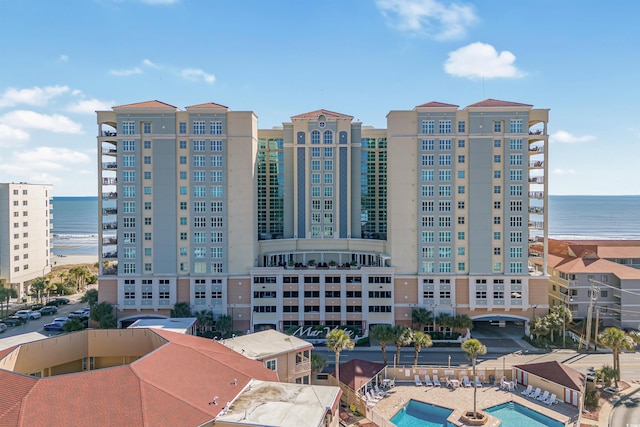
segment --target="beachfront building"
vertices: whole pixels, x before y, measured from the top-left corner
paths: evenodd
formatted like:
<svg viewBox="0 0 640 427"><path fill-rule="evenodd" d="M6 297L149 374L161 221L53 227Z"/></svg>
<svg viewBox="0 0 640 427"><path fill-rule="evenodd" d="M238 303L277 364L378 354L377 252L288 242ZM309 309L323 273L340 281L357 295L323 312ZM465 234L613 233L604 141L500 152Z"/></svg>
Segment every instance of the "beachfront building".
<svg viewBox="0 0 640 427"><path fill-rule="evenodd" d="M17 294L21 298L29 294L29 283L33 280L51 272L51 252L52 204L51 185L20 183L0 183L0 287L13 288Z"/></svg>
<svg viewBox="0 0 640 427"><path fill-rule="evenodd" d="M292 330L304 326L349 326L364 335L372 324L411 324L411 310L421 306L437 314L468 314L472 319L527 322L539 306L538 314L548 308L547 278L530 267L531 255L546 261L547 219L548 110L514 102L487 100L464 107L435 102L387 114L387 130L366 126L349 115L323 110L295 115L278 128L258 130L256 115L212 103L189 106L183 109L158 101L122 105L97 113L100 187L100 299L117 305L119 321L150 314L168 315L175 302L187 302L193 310L212 310L216 316L230 314L235 331ZM541 252L528 250L532 243L540 245Z"/></svg>
<svg viewBox="0 0 640 427"><path fill-rule="evenodd" d="M547 270L549 278L549 306L567 305L574 319L586 319L590 310L594 325L599 322L604 326L612 326L623 328L640 329L640 240L560 240L550 239ZM537 268L542 271L543 265L539 262Z"/></svg>

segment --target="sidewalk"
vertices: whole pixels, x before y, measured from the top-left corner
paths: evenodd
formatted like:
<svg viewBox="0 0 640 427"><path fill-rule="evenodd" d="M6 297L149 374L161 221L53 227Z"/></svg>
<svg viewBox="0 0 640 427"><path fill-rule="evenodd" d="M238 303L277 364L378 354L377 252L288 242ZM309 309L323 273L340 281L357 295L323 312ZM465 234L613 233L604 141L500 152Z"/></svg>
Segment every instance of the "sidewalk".
<svg viewBox="0 0 640 427"><path fill-rule="evenodd" d="M608 427L612 412L616 404L640 389L640 384L633 382L629 382L630 387L618 393L611 398L603 403L598 414L598 421L582 418L581 425L589 426Z"/></svg>

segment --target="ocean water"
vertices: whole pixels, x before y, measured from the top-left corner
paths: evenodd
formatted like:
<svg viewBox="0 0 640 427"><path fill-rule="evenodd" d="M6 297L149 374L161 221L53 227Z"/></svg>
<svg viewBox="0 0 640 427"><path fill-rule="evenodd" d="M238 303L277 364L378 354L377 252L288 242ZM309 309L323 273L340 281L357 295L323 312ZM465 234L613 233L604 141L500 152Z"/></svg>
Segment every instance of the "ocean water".
<svg viewBox="0 0 640 427"><path fill-rule="evenodd" d="M98 201L97 197L53 197L53 237L52 242L53 246L52 253L56 255L98 255Z"/></svg>
<svg viewBox="0 0 640 427"><path fill-rule="evenodd" d="M578 239L640 239L640 196L549 196L549 236L557 238ZM57 255L97 255L98 251L98 197L53 197L53 253Z"/></svg>

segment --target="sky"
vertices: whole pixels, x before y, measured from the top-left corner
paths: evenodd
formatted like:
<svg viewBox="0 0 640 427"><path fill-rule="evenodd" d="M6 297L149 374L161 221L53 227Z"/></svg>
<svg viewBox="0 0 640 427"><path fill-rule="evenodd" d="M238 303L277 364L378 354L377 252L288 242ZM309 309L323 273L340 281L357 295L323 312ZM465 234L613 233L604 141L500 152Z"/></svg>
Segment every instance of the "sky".
<svg viewBox="0 0 640 427"><path fill-rule="evenodd" d="M97 110L109 110L112 106L157 99L182 109L189 105L215 101L237 111L255 111L261 130L280 125L294 115L323 108L351 115L366 125L386 129L386 114L392 110L408 110L432 100L464 107L488 98L531 104L536 108L549 109L549 191L551 195L640 195L640 113L638 72L640 59L640 1L613 3L580 0L496 1L386 0L265 1L261 0L212 1L196 0L0 0L0 182L53 183L53 196L97 196Z"/></svg>

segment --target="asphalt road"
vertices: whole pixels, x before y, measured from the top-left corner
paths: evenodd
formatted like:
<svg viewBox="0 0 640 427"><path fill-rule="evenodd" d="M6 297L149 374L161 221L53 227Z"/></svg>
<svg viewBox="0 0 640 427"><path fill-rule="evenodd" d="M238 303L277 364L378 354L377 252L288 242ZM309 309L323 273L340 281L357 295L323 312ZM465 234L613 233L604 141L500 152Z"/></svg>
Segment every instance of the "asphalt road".
<svg viewBox="0 0 640 427"><path fill-rule="evenodd" d="M616 403L609 420L609 426L632 427L640 427L640 390Z"/></svg>
<svg viewBox="0 0 640 427"><path fill-rule="evenodd" d="M70 304L59 306L58 311L55 315L44 315L39 319L31 320L27 323L22 325L8 328L4 333L0 333L0 339L27 333L30 332L39 332L48 336L51 336L59 334L58 332L46 331L43 330L43 326L48 323L51 323L54 318L59 317L67 317L69 313L83 308L87 306L87 304L79 303L78 301L71 300Z"/></svg>

